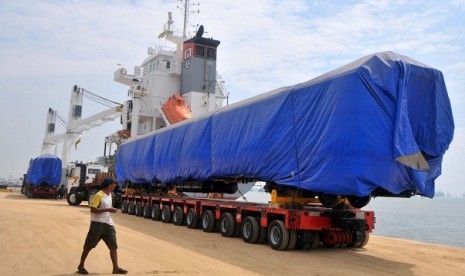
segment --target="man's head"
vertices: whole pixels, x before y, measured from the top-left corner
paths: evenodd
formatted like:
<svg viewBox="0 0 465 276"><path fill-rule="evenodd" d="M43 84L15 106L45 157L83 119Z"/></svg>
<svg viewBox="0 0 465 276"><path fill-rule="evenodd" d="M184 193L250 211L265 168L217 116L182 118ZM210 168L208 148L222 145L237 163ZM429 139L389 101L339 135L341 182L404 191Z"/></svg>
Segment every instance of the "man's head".
<svg viewBox="0 0 465 276"><path fill-rule="evenodd" d="M108 177L104 179L101 185L102 189L106 189L111 188L110 190L113 190L116 184L116 181L112 178Z"/></svg>

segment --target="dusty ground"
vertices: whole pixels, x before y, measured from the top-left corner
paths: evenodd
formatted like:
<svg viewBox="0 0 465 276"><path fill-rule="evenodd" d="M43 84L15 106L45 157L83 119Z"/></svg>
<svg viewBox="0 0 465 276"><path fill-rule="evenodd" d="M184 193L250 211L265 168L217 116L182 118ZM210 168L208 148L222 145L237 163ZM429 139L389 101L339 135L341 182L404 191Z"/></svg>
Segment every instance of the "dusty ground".
<svg viewBox="0 0 465 276"><path fill-rule="evenodd" d="M218 233L205 233L201 230L192 230L185 227L153 221L125 214L118 213L113 215L116 225L119 247L119 258L121 267L128 269L131 275L442 275L465 275L465 249L427 244L403 240L383 238L372 235L368 244L364 249L332 249L322 248L312 251L275 251L266 245L252 245L244 243L241 238L224 238ZM69 206L65 200L35 199L28 199L17 191L12 193L0 193L0 275L74 275L89 224L89 210L84 204L77 207ZM90 254L85 267L94 275L106 275L111 273L111 265L107 248L102 241Z"/></svg>

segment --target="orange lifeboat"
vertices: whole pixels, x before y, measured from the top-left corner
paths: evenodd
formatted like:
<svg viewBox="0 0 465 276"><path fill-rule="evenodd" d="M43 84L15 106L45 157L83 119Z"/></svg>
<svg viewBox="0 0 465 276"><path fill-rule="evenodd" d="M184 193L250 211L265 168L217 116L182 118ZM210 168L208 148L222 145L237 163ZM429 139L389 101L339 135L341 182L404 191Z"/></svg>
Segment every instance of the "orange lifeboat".
<svg viewBox="0 0 465 276"><path fill-rule="evenodd" d="M185 102L185 99L179 94L177 93L172 96L163 104L162 109L163 112L168 120L170 124L174 124L190 118L192 117L192 114L189 108Z"/></svg>
<svg viewBox="0 0 465 276"><path fill-rule="evenodd" d="M131 134L130 130L126 130L128 129L124 130L121 130L117 131L117 135L122 139L128 139L131 135Z"/></svg>

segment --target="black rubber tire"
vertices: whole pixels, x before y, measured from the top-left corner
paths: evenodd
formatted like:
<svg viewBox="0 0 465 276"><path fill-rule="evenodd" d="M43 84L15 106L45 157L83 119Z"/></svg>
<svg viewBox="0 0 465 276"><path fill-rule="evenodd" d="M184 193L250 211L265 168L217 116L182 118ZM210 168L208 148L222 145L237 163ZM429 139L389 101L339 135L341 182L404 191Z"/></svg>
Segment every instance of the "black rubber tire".
<svg viewBox="0 0 465 276"><path fill-rule="evenodd" d="M347 196L347 198L351 206L355 208L360 209L366 206L371 200L371 195L370 195L363 197L351 196Z"/></svg>
<svg viewBox="0 0 465 276"><path fill-rule="evenodd" d="M311 233L312 237L310 243L309 241L310 246L308 248L309 250L313 250L317 248L319 246L320 242L320 233L316 231L311 231Z"/></svg>
<svg viewBox="0 0 465 276"><path fill-rule="evenodd" d="M196 214L194 208L189 208L186 215L186 226L191 229L193 229L198 228L199 222L198 214Z"/></svg>
<svg viewBox="0 0 465 276"><path fill-rule="evenodd" d="M161 212L160 207L158 203L157 203L153 205L151 209L151 219L156 221L160 220Z"/></svg>
<svg viewBox="0 0 465 276"><path fill-rule="evenodd" d="M184 209L180 206L176 206L173 215L173 222L175 225L180 226L185 224L185 218L183 210Z"/></svg>
<svg viewBox="0 0 465 276"><path fill-rule="evenodd" d="M112 199L112 203L113 207L118 209L121 208L122 201L121 196L121 194L116 194L115 192L111 192Z"/></svg>
<svg viewBox="0 0 465 276"><path fill-rule="evenodd" d="M239 225L236 225L236 223L234 215L228 212L224 213L221 215L219 223L220 225L220 232L223 237L233 237L235 233L236 229Z"/></svg>
<svg viewBox="0 0 465 276"><path fill-rule="evenodd" d="M327 194L323 193L319 193L318 196L319 201L321 202L323 206L329 208L333 208L337 206L341 201L341 196L337 195Z"/></svg>
<svg viewBox="0 0 465 276"><path fill-rule="evenodd" d="M241 229L242 235L242 237L245 243L256 243L259 237L260 231L260 227L258 222L256 218L252 216L247 216L243 221L241 225L242 231Z"/></svg>
<svg viewBox="0 0 465 276"><path fill-rule="evenodd" d="M137 202L135 205L135 214L137 217L141 217L143 213L142 206L141 202Z"/></svg>
<svg viewBox="0 0 465 276"><path fill-rule="evenodd" d="M161 220L165 223L170 223L172 218L172 214L171 209L169 205L163 205L163 207L161 211Z"/></svg>
<svg viewBox="0 0 465 276"><path fill-rule="evenodd" d="M143 208L143 217L147 219L151 218L151 212L150 208L146 203Z"/></svg>
<svg viewBox="0 0 465 276"><path fill-rule="evenodd" d="M367 244L369 241L369 234L366 230L364 238L361 242L356 244L356 247L361 248L362 248L367 245Z"/></svg>
<svg viewBox="0 0 465 276"><path fill-rule="evenodd" d="M82 200L77 194L76 192L72 192L67 195L67 200L68 204L73 206L77 206L81 204Z"/></svg>
<svg viewBox="0 0 465 276"><path fill-rule="evenodd" d="M319 236L319 232L315 231L298 231L298 236L297 243L295 247L297 249L307 250L311 250L315 249L319 246L320 240Z"/></svg>
<svg viewBox="0 0 465 276"><path fill-rule="evenodd" d="M290 235L288 229L286 229L285 224L282 220L276 220L272 222L271 223L268 228L268 242L271 248L275 250L285 250L289 244Z"/></svg>
<svg viewBox="0 0 465 276"><path fill-rule="evenodd" d="M289 243L286 249L288 250L292 250L295 249L296 244L297 240L297 231L292 229L290 230L289 231L290 236L289 239Z"/></svg>
<svg viewBox="0 0 465 276"><path fill-rule="evenodd" d="M128 204L128 214L130 215L134 215L135 213L135 206L133 201L130 201Z"/></svg>
<svg viewBox="0 0 465 276"><path fill-rule="evenodd" d="M128 211L128 203L125 199L122 203L121 208L121 212L123 213L127 213Z"/></svg>
<svg viewBox="0 0 465 276"><path fill-rule="evenodd" d="M260 226L260 229L259 233L259 237L256 243L263 244L267 243L267 227L264 227ZM259 225L261 224L260 222L261 218L260 217L256 217L257 221L258 221Z"/></svg>
<svg viewBox="0 0 465 276"><path fill-rule="evenodd" d="M205 211L204 211L201 217L201 226L203 231L206 232L214 232L215 228L216 221L215 216L212 210L207 210Z"/></svg>

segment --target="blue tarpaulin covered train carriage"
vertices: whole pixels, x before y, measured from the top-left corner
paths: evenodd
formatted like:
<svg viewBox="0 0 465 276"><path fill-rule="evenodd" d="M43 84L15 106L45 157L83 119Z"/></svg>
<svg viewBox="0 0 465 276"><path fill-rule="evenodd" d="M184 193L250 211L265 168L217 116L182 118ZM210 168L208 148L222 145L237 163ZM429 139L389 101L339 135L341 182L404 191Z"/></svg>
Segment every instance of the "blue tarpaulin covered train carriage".
<svg viewBox="0 0 465 276"><path fill-rule="evenodd" d="M419 194L429 197L434 197L434 181L441 173L442 158L453 138L454 126L451 108L442 72L412 59L389 51L370 55L304 83L275 90L223 108L211 113L129 140L120 146L117 157L116 173L119 180L135 183L180 183L191 180L202 181L243 177L252 178L290 189L294 188L315 193L361 197L387 195L394 196Z"/></svg>

